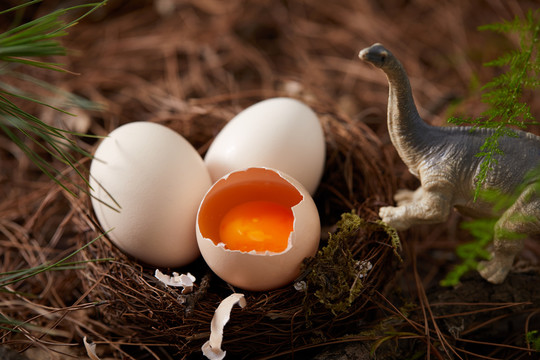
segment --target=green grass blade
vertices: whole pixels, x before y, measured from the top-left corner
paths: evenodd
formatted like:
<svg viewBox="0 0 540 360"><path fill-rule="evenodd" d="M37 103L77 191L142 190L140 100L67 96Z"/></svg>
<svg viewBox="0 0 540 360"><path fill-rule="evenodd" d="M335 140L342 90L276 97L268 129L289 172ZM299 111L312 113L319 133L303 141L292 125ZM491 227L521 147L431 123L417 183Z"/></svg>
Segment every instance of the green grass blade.
<svg viewBox="0 0 540 360"><path fill-rule="evenodd" d="M17 5L9 8L5 10L0 11L0 15L2 15L6 13L16 11L34 4L41 2L41 0L31 0L33 1L29 1L23 4Z"/></svg>
<svg viewBox="0 0 540 360"><path fill-rule="evenodd" d="M16 273L10 272L10 274L0 278L0 289L6 286L11 285L29 278L41 273L61 267L65 265L72 266L75 264L82 264L90 261L82 262L66 262L71 258L98 240L102 238L106 233L98 236L93 239L78 249L72 252L60 260L53 263L48 264L44 264L28 269L22 270ZM111 260L108 257L107 259L91 260L90 262Z"/></svg>

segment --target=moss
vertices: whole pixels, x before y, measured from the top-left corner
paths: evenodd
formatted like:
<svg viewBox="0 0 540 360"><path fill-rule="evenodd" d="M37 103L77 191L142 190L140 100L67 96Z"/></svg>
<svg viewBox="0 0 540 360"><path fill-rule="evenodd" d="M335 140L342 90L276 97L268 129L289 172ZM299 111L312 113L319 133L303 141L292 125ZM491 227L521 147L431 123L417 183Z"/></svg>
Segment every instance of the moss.
<svg viewBox="0 0 540 360"><path fill-rule="evenodd" d="M396 253L400 248L400 243L396 232L381 222L368 222L352 212L342 214L341 219L336 225L337 229L335 233L329 234L328 243L312 258L306 259L303 265L303 272L304 276L301 287L297 286L297 289L303 289L306 293L304 303L308 317L310 310L310 305L314 301L321 303L335 315L346 312L361 293L364 287L364 282L373 265L368 261L355 259L349 247L356 241L361 230L371 230L378 231L383 230L389 234Z"/></svg>
<svg viewBox="0 0 540 360"><path fill-rule="evenodd" d="M397 232L394 228L390 226L381 220L377 220L374 224L371 224L371 226L377 228L386 232L390 237L394 253L401 263L402 260L403 261L400 255L400 252L402 248L398 233Z"/></svg>

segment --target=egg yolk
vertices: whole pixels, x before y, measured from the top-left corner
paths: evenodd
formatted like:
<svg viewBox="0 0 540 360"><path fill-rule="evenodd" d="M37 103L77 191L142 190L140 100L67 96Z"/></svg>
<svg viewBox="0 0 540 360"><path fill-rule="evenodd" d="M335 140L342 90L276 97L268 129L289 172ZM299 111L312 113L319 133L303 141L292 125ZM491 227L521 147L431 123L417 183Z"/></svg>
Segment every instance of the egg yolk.
<svg viewBox="0 0 540 360"><path fill-rule="evenodd" d="M249 201L236 206L229 210L221 220L219 232L221 242L225 244L226 248L232 250L238 250L248 252L253 250L258 251L282 252L287 248L289 235L293 230L294 217L291 209L276 203L269 201Z"/></svg>

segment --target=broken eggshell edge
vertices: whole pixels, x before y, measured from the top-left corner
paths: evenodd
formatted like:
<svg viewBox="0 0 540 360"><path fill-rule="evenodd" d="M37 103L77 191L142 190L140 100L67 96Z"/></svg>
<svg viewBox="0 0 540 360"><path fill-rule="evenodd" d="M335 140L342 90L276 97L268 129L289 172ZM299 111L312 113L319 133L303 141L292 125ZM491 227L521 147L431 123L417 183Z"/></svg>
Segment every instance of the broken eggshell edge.
<svg viewBox="0 0 540 360"><path fill-rule="evenodd" d="M271 168L263 167L252 167L232 172L219 179L208 191L201 202L197 215L196 231L199 248L204 259L213 272L225 281L244 290L261 291L275 289L289 284L299 275L301 264L304 258L314 256L318 250L321 230L319 215L315 204L307 189L299 182L287 174ZM287 248L281 252L262 252L252 251L248 252L227 249L223 243L216 243L212 238L217 235L209 235L206 230L201 230L201 222L211 222L215 228L219 230L219 223L227 210L242 202L262 199L258 196L247 195L230 204L220 204L223 208L220 213L207 220L208 207L217 202L215 198L245 183L254 182L265 184L272 183L291 193L293 198L289 204L285 205L291 207L294 219L293 224L293 230L289 236ZM273 201L269 194L261 192L257 193L266 200Z"/></svg>

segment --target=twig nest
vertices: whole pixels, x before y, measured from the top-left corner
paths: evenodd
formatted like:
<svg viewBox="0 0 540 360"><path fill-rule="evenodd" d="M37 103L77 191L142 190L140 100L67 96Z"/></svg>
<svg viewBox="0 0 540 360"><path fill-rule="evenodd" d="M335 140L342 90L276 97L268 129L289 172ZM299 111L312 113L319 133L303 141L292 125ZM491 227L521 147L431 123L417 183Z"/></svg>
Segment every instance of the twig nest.
<svg viewBox="0 0 540 360"><path fill-rule="evenodd" d="M335 255L345 246L349 249L343 262L346 266L345 273L334 265L330 274L324 267L332 261L324 249L330 246L321 225L332 230L342 214L353 210L369 222L376 219L376 207L390 201L395 188L391 162L378 139L364 123L355 123L326 107L312 107L318 115L324 131L326 152L324 172L316 192L311 196L304 185L297 185L293 176L280 169L243 167L220 179L201 194L199 219L194 219L193 234L198 223L200 248L204 258L180 268L160 269L173 276L155 278L156 269L132 257L127 257L108 241L95 241L85 252L81 252L82 260L115 257L116 261L88 262L86 271L79 273L93 300L107 305L100 307L100 317L108 324L111 335L128 343L173 344L175 354L183 356L200 353L201 347L208 338L208 330L217 305L230 294L230 284L242 288L249 305L230 318L223 339L228 354L247 356L268 354L289 349L298 349L313 341L315 328L328 340L335 340L354 330L373 289L385 287L394 273L386 270L396 261L392 237L380 227L361 226L342 239ZM288 211L294 212L293 229L287 238L285 249L269 250L230 250L222 241L220 230L231 231L235 226L221 230L222 221L228 212L245 203L276 202ZM186 293L183 286L171 286L164 283L181 283L175 272L196 276L191 293ZM206 105L205 118L220 115L224 108L227 114L235 113L225 103ZM191 132L199 136L208 125L200 118L193 118L190 123ZM320 289L335 287L337 283L352 287L339 292L321 293ZM204 137L190 143L209 144L215 134L207 133ZM238 196L235 189L246 185L258 190L250 193L242 190ZM82 213L86 226L94 226L95 222L91 221ZM313 255L316 262L304 262L301 266L302 259ZM178 123L172 122L168 125L177 131L180 127ZM338 309L328 307L328 302L341 305ZM287 259L288 268L278 259ZM306 285L295 288L291 282ZM314 271L328 276L314 276ZM261 198L252 193L267 194ZM230 226L235 221L225 221Z"/></svg>

